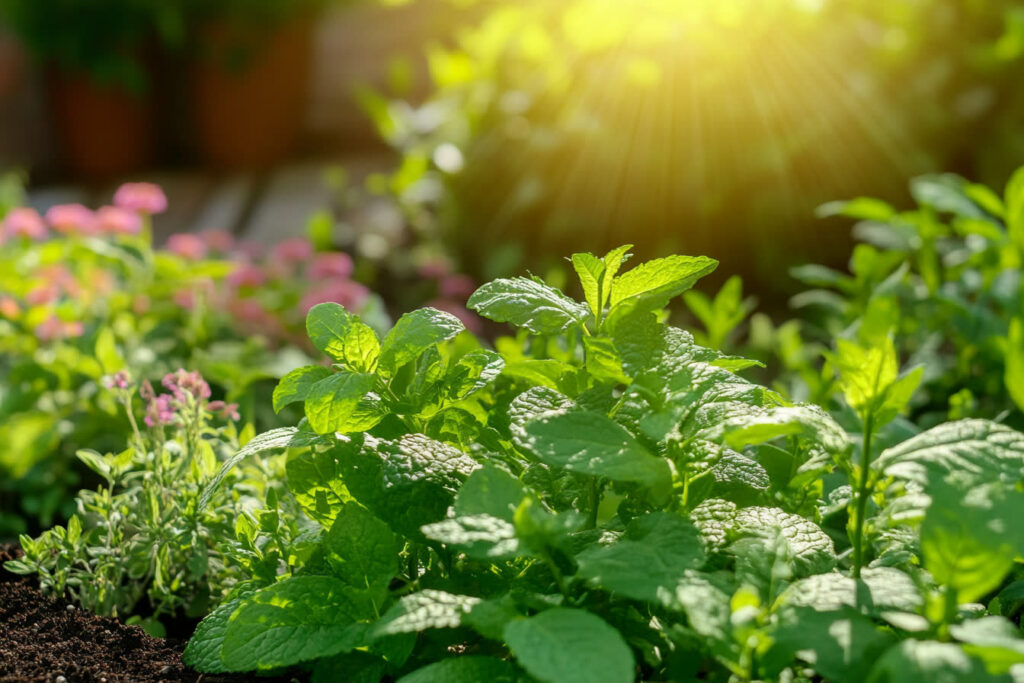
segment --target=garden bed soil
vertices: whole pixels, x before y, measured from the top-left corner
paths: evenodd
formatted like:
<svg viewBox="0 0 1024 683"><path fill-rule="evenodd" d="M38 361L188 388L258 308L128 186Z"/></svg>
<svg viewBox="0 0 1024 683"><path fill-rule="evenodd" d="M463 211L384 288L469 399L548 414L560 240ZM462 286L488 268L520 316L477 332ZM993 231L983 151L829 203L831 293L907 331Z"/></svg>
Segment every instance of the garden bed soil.
<svg viewBox="0 0 1024 683"><path fill-rule="evenodd" d="M135 681L180 681L212 683L251 680L242 676L211 676L199 674L185 666L180 658L186 641L151 637L137 626L127 626L114 619L97 616L69 606L68 601L44 597L29 579L2 570L3 561L18 558L21 550L16 546L0 545L0 682L93 683L109 683ZM265 683L274 679L260 678Z"/></svg>

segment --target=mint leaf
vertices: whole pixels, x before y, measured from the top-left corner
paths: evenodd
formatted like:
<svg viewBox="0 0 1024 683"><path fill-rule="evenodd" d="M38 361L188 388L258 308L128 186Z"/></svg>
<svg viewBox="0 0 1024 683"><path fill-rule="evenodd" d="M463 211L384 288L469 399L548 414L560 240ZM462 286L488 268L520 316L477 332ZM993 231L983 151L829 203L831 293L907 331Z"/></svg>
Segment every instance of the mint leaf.
<svg viewBox="0 0 1024 683"><path fill-rule="evenodd" d="M672 595L688 569L699 568L705 562L705 551L697 530L692 523L678 516L660 511L632 520L624 538L608 546L588 548L577 556L578 576L615 593L639 600L658 602L665 594Z"/></svg>
<svg viewBox="0 0 1024 683"><path fill-rule="evenodd" d="M380 351L380 344L373 330L361 322L358 317L350 313L342 306L336 303L323 303L312 307L307 315L306 324L307 332L314 346L335 360L348 366L353 370L359 372L369 372L373 370Z"/></svg>
<svg viewBox="0 0 1024 683"><path fill-rule="evenodd" d="M516 669L514 664L494 657L475 655L443 659L423 667L399 679L398 683L479 683L483 681L490 683L515 683L526 680Z"/></svg>
<svg viewBox="0 0 1024 683"><path fill-rule="evenodd" d="M392 376L400 367L413 360L426 350L457 335L465 329L463 324L454 315L431 308L423 308L402 316L384 339L380 350L379 370L385 376Z"/></svg>
<svg viewBox="0 0 1024 683"><path fill-rule="evenodd" d="M452 401L460 401L479 391L494 381L500 374L505 364L501 356L495 352L484 350L479 350L463 356L448 372L444 378L445 390L445 397Z"/></svg>
<svg viewBox="0 0 1024 683"><path fill-rule="evenodd" d="M799 576L806 576L830 571L836 566L836 556L833 541L822 529L813 522L797 515L786 512L778 508L758 507L750 507L737 510L735 517L735 533L741 537L759 538L769 543L780 537L786 544L795 573Z"/></svg>
<svg viewBox="0 0 1024 683"><path fill-rule="evenodd" d="M972 658L958 645L933 641L906 640L886 651L871 670L867 683L990 683L994 680L992 675L988 673L980 661Z"/></svg>
<svg viewBox="0 0 1024 683"><path fill-rule="evenodd" d="M1011 322L1007 335L1004 380L1008 392L1020 411L1024 412L1024 318L1018 317ZM1024 216L1020 219L1024 222ZM1024 174L1021 179L1024 181Z"/></svg>
<svg viewBox="0 0 1024 683"><path fill-rule="evenodd" d="M636 304L634 310L662 308L673 298L681 294L692 286L697 280L714 271L719 263L712 258L675 255L646 262L628 271L614 280L611 289L610 305L613 309L624 302L632 300Z"/></svg>
<svg viewBox="0 0 1024 683"><path fill-rule="evenodd" d="M452 518L422 526L422 532L427 538L457 547L471 557L483 560L493 560L514 557L519 549L514 525L508 521L485 514L479 514Z"/></svg>
<svg viewBox="0 0 1024 683"><path fill-rule="evenodd" d="M289 578L248 596L228 622L222 650L223 663L228 671L245 671L283 667L352 650L365 642L366 625L359 621L372 617L372 610L368 613L366 600L358 592L336 578L320 576L299 576Z"/></svg>
<svg viewBox="0 0 1024 683"><path fill-rule="evenodd" d="M605 270L605 265L603 261L590 253L576 253L571 256L571 261L580 281L585 298L590 307L591 313L597 318L602 310L604 305L601 289Z"/></svg>
<svg viewBox="0 0 1024 683"><path fill-rule="evenodd" d="M540 335L554 335L565 331L582 323L588 315L588 309L548 285L526 278L519 277L512 279L498 279L482 286L469 299L468 306L486 318L499 322L508 322Z"/></svg>
<svg viewBox="0 0 1024 683"><path fill-rule="evenodd" d="M811 607L822 612L837 611L845 607L856 607L875 617L884 611L916 612L922 607L924 601L913 579L902 571L892 567L870 567L863 570L859 581L837 572L819 574L798 580L789 586L782 598L784 604L800 607Z"/></svg>
<svg viewBox="0 0 1024 683"><path fill-rule="evenodd" d="M545 415L527 423L521 439L517 439L522 447L533 452L545 463L575 472L606 477L615 481L638 482L653 488L669 487L672 473L664 460L653 455L625 429L606 416L592 412L572 411L567 413Z"/></svg>
<svg viewBox="0 0 1024 683"><path fill-rule="evenodd" d="M400 543L385 523L376 518L373 514L355 502L349 502L343 506L324 538L324 545L327 561L336 576L355 588L385 588L397 572Z"/></svg>
<svg viewBox="0 0 1024 683"><path fill-rule="evenodd" d="M305 414L313 430L321 434L336 432L347 433L364 431L373 427L382 420L385 414L377 396L371 392L377 382L374 375L338 372L313 384L309 389L305 404Z"/></svg>
<svg viewBox="0 0 1024 683"><path fill-rule="evenodd" d="M529 674L546 683L591 683L598 680L607 683L631 683L634 679L635 662L631 651L620 633L600 618L584 610L563 608L557 608L542 612L536 616L510 622L504 629L505 640L518 661Z"/></svg>
<svg viewBox="0 0 1024 683"><path fill-rule="evenodd" d="M374 637L404 633L417 632L437 628L456 628L461 624L462 618L480 599L470 596L456 595L434 589L425 589L401 598L381 619L374 627L373 632Z"/></svg>
<svg viewBox="0 0 1024 683"><path fill-rule="evenodd" d="M455 513L459 516L466 516L482 514L490 515L509 522L513 521L514 513L525 494L524 488L516 477L492 465L484 465L482 468L472 473L457 493L454 504Z"/></svg>
<svg viewBox="0 0 1024 683"><path fill-rule="evenodd" d="M332 450L320 451L313 449L308 449L289 459L286 464L287 488L306 514L326 528L330 528L340 510L352 497L342 480L341 468Z"/></svg>
<svg viewBox="0 0 1024 683"><path fill-rule="evenodd" d="M955 475L967 486L968 482L978 484L1000 480L1017 481L1024 475L1024 434L1003 425L985 420L972 419L941 424L882 452L873 465L881 472L923 484L928 481L930 473L942 476Z"/></svg>
<svg viewBox="0 0 1024 683"><path fill-rule="evenodd" d="M236 453L226 460L219 471L209 483L203 489L198 504L198 510L204 510L217 488L231 469L247 457L269 450L288 447L299 434L299 430L294 427L283 427L266 432L255 437Z"/></svg>
<svg viewBox="0 0 1024 683"><path fill-rule="evenodd" d="M319 381L328 377L332 374L330 369L322 366L306 366L295 369L282 378L274 390L272 400L272 405L275 412L279 412L284 407L292 403L306 400L313 385Z"/></svg>
<svg viewBox="0 0 1024 683"><path fill-rule="evenodd" d="M243 599L237 598L223 603L200 622L182 654L182 659L185 664L203 673L224 673L228 671L221 658L221 652L230 617L242 603Z"/></svg>

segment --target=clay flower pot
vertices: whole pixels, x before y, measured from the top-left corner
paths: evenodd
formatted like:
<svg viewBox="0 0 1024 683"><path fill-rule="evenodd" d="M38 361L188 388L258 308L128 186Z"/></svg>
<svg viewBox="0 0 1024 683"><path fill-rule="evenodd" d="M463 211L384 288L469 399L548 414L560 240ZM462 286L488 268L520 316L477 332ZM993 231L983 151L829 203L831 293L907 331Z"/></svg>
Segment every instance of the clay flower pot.
<svg viewBox="0 0 1024 683"><path fill-rule="evenodd" d="M92 178L104 178L132 173L147 167L153 162L154 147L155 111L148 94L136 94L121 86L98 84L87 75L52 69L48 76L49 93L56 131L61 143L59 151L61 163L77 175Z"/></svg>
<svg viewBox="0 0 1024 683"><path fill-rule="evenodd" d="M307 95L312 59L311 51L312 23L310 18L304 17L273 29L257 41L243 35L228 25L209 26L205 32L205 51L194 63L191 81L195 131L202 160L210 165L223 168L264 168L284 159L292 150L302 127L307 106Z"/></svg>

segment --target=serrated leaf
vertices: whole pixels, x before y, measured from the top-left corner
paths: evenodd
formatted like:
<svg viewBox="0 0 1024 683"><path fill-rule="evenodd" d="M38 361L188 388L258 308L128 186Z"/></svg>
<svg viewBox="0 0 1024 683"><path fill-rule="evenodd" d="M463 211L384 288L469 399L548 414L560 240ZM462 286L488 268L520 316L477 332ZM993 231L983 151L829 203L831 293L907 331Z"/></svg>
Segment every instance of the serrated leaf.
<svg viewBox="0 0 1024 683"><path fill-rule="evenodd" d="M241 604L243 599L235 599L223 603L201 621L190 639L182 655L182 659L185 664L203 673L224 673L228 671L221 658L221 652L230 617Z"/></svg>
<svg viewBox="0 0 1024 683"><path fill-rule="evenodd" d="M364 598L356 591L337 578L320 576L291 577L247 597L228 622L222 650L222 660L227 671L245 671L283 667L352 650L364 643L367 626L359 621L373 616Z"/></svg>
<svg viewBox="0 0 1024 683"><path fill-rule="evenodd" d="M699 568L705 562L705 550L696 528L690 521L668 513L657 512L632 520L624 538L610 545L591 547L577 555L578 576L610 591L634 599L656 602L666 595L672 595L688 569Z"/></svg>
<svg viewBox="0 0 1024 683"><path fill-rule="evenodd" d="M385 588L398 570L398 555L401 545L388 526L363 507L354 502L349 502L342 507L323 541L327 561L336 576L355 588Z"/></svg>
<svg viewBox="0 0 1024 683"><path fill-rule="evenodd" d="M973 659L960 647L954 644L932 641L905 640L891 648L874 664L867 683L990 683L994 680L1010 681L1010 679L993 679L980 661Z"/></svg>
<svg viewBox="0 0 1024 683"><path fill-rule="evenodd" d="M522 438L517 440L520 446L534 453L545 463L575 472L606 477L616 481L637 482L653 488L666 488L671 480L671 472L666 461L653 455L625 429L602 414L579 411L544 415L526 424Z"/></svg>
<svg viewBox="0 0 1024 683"><path fill-rule="evenodd" d="M378 621L373 630L374 637L404 633L411 633L437 628L456 628L461 624L462 618L480 599L470 596L456 595L442 591L430 589L425 589L403 597Z"/></svg>
<svg viewBox="0 0 1024 683"><path fill-rule="evenodd" d="M718 264L716 260L706 257L697 257L675 255L646 262L628 271L614 280L611 289L610 305L613 309L625 301L634 300L637 305L636 310L640 308L650 309L663 307L670 300L690 288L697 280L714 271Z"/></svg>
<svg viewBox="0 0 1024 683"><path fill-rule="evenodd" d="M497 322L507 322L539 335L554 335L565 331L582 323L589 316L587 307L567 297L556 289L531 279L519 277L511 279L498 279L482 286L469 299L468 306L484 317Z"/></svg>
<svg viewBox="0 0 1024 683"><path fill-rule="evenodd" d="M444 377L445 395L449 400L458 401L465 399L489 385L500 375L505 365L504 359L497 353L486 350L479 350L463 356L448 372Z"/></svg>
<svg viewBox="0 0 1024 683"><path fill-rule="evenodd" d="M318 366L306 366L295 369L282 378L274 390L272 400L272 405L275 412L279 412L284 407L292 403L306 400L314 384L332 375L329 368Z"/></svg>
<svg viewBox="0 0 1024 683"><path fill-rule="evenodd" d="M473 472L459 490L455 498L454 507L456 515L463 516L487 514L509 522L513 521L515 511L525 495L525 489L516 477L492 465L485 465L480 469Z"/></svg>
<svg viewBox="0 0 1024 683"><path fill-rule="evenodd" d="M321 451L314 449L308 449L289 459L286 464L287 488L306 514L326 528L330 528L343 505L353 498L343 483L340 465L331 450Z"/></svg>
<svg viewBox="0 0 1024 683"><path fill-rule="evenodd" d="M452 518L426 525L421 528L424 537L457 547L471 557L479 559L497 559L513 557L517 554L519 546L516 536L515 527L508 521L486 514L477 514Z"/></svg>
<svg viewBox="0 0 1024 683"><path fill-rule="evenodd" d="M773 538L777 534L784 539L790 552L795 573L799 576L807 576L831 571L836 566L836 555L832 539L813 522L797 515L789 513L777 508L759 507L742 508L736 512L734 532L739 537L756 537L768 539Z"/></svg>
<svg viewBox="0 0 1024 683"><path fill-rule="evenodd" d="M579 609L555 608L529 618L510 622L505 628L504 634L506 642L520 664L532 676L545 683L591 683L598 680L607 683L631 683L634 679L635 662L631 651L619 632L594 614Z"/></svg>
<svg viewBox="0 0 1024 683"><path fill-rule="evenodd" d="M1006 341L1007 347L1006 352L1004 376L1004 382L1008 392L1020 411L1024 412L1024 318L1015 318L1010 325ZM1024 214L1020 219L1024 222ZM1024 175L1021 180L1024 182ZM1021 231L1024 233L1024 226Z"/></svg>
<svg viewBox="0 0 1024 683"><path fill-rule="evenodd" d="M350 313L342 306L336 303L323 303L312 307L307 315L306 322L307 333L315 347L335 360L348 366L353 370L359 372L370 372L374 369L380 350L380 344L373 330L361 322L358 317Z"/></svg>
<svg viewBox="0 0 1024 683"><path fill-rule="evenodd" d="M457 335L465 329L464 325L452 314L428 307L411 312L402 316L385 338L381 346L379 365L380 372L386 376L391 376L402 366L413 360L426 350Z"/></svg>
<svg viewBox="0 0 1024 683"><path fill-rule="evenodd" d="M801 579L790 585L781 599L784 604L801 607L810 607L823 612L836 611L846 607L856 607L873 616L888 610L915 612L921 608L924 602L919 590L911 578L900 570L890 567L870 567L862 570L860 581L836 572L820 574Z"/></svg>
<svg viewBox="0 0 1024 683"><path fill-rule="evenodd" d="M971 419L941 424L882 452L872 466L888 475L911 480L923 484L928 481L930 473L941 476L954 475L966 485L1000 480L1017 481L1024 475L1024 435L1006 426L985 420Z"/></svg>
<svg viewBox="0 0 1024 683"><path fill-rule="evenodd" d="M571 261L580 281L586 301L589 305L592 314L597 317L603 308L603 303L601 294L602 280L605 270L605 265L603 261L590 253L576 253L571 256Z"/></svg>
<svg viewBox="0 0 1024 683"><path fill-rule="evenodd" d="M320 434L361 432L370 429L382 420L385 414L379 398L371 392L377 382L374 375L359 373L338 372L313 384L309 389L305 404L305 414L313 430Z"/></svg>

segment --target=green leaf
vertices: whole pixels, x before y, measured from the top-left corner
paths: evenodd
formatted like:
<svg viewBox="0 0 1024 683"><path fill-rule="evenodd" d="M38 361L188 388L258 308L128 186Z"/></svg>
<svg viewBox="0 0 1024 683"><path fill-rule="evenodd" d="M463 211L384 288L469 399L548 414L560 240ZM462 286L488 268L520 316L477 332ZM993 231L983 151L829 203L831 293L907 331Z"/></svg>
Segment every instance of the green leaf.
<svg viewBox="0 0 1024 683"><path fill-rule="evenodd" d="M386 588L398 569L398 556L401 546L398 540L385 523L376 518L373 514L355 502L349 502L342 507L330 529L324 537L324 545L327 561L336 576L355 588Z"/></svg>
<svg viewBox="0 0 1024 683"><path fill-rule="evenodd" d="M837 340L837 352L827 356L839 372L839 384L849 405L864 419L869 415L875 415L876 425L880 427L894 417L902 405L895 410L882 410L887 401L887 391L897 381L899 372L897 355L892 339L887 336L884 340L867 347L844 339ZM898 394L908 398L917 384L910 385L909 381L904 383Z"/></svg>
<svg viewBox="0 0 1024 683"><path fill-rule="evenodd" d="M224 673L228 671L221 658L221 652L230 617L242 603L242 598L224 602L202 620L196 628L183 653L182 658L185 664L203 673Z"/></svg>
<svg viewBox="0 0 1024 683"><path fill-rule="evenodd" d="M265 451L289 446L299 433L298 429L294 427L285 427L268 431L255 437L235 454L225 461L218 473L204 488L200 497L197 510L203 510L208 504L212 496L223 479L237 464L246 458Z"/></svg>
<svg viewBox="0 0 1024 683"><path fill-rule="evenodd" d="M337 432L342 433L360 432L370 429L382 420L385 414L378 397L371 392L376 383L375 375L340 372L318 381L309 388L305 404L305 414L313 430L321 434Z"/></svg>
<svg viewBox="0 0 1024 683"><path fill-rule="evenodd" d="M117 349L116 343L113 331L108 327L103 327L100 331L97 336L95 347L95 355L101 366L102 370L105 374L113 374L121 370L125 367L125 362L123 357Z"/></svg>
<svg viewBox="0 0 1024 683"><path fill-rule="evenodd" d="M424 589L403 597L378 621L373 630L374 637L401 633L420 632L428 629L445 628L456 628L461 624L462 618L480 599L470 596L456 595L434 589Z"/></svg>
<svg viewBox="0 0 1024 683"><path fill-rule="evenodd" d="M384 339L381 347L379 365L381 373L391 377L400 367L413 360L426 350L454 337L466 328L454 315L431 308L422 308L402 316Z"/></svg>
<svg viewBox="0 0 1024 683"><path fill-rule="evenodd" d="M689 521L670 513L657 512L632 520L624 539L609 545L589 548L577 556L578 576L612 592L634 599L655 602L673 594L688 570L700 567L705 562L705 551L696 527Z"/></svg>
<svg viewBox="0 0 1024 683"><path fill-rule="evenodd" d="M272 405L275 412L279 412L284 407L292 403L306 400L314 384L332 375L330 369L320 366L306 366L295 369L282 378L274 390L272 400Z"/></svg>
<svg viewBox="0 0 1024 683"><path fill-rule="evenodd" d="M671 480L671 472L665 460L653 455L625 429L603 414L579 411L544 415L526 424L522 438L517 440L522 447L535 453L545 463L575 472L606 477L616 481L637 482L653 488L666 488Z"/></svg>
<svg viewBox="0 0 1024 683"><path fill-rule="evenodd" d="M1021 535L1015 531L1019 520L1024 517L1024 494L1006 491L1004 486L998 484L972 488L965 492L961 486L953 486L939 478L929 483L928 492L932 500L921 526L920 543L923 565L930 572L937 583L955 591L960 603L973 602L996 588L1012 567L1017 556L1024 549Z"/></svg>
<svg viewBox="0 0 1024 683"><path fill-rule="evenodd" d="M422 532L427 538L457 547L471 557L483 560L492 560L513 557L517 554L519 546L514 525L508 521L486 514L479 514L452 518L422 526Z"/></svg>
<svg viewBox="0 0 1024 683"><path fill-rule="evenodd" d="M303 662L352 650L365 642L366 625L359 621L373 617L363 596L343 582L333 577L317 576L291 577L247 597L242 605L230 618L224 638L222 657L226 669L230 671L246 671L290 666Z"/></svg>
<svg viewBox="0 0 1024 683"><path fill-rule="evenodd" d="M1000 675L1010 673L1013 668L1024 662L1024 641L1017 626L1008 619L997 616L985 616L977 619L964 621L950 626L950 633L954 638L962 643L961 648L971 656L983 661L989 674Z"/></svg>
<svg viewBox="0 0 1024 683"><path fill-rule="evenodd" d="M1024 167L1020 167L1011 177L1006 187L1005 192L1006 215L1005 220L1011 241L1020 248L1024 250Z"/></svg>
<svg viewBox="0 0 1024 683"><path fill-rule="evenodd" d="M985 669L981 662L972 658L960 647L954 644L930 641L905 640L887 651L876 663L867 679L868 683L990 683L1001 680L1009 683L1010 678L993 678Z"/></svg>
<svg viewBox="0 0 1024 683"><path fill-rule="evenodd" d="M531 279L519 277L512 279L498 279L482 286L469 299L468 306L486 318L499 322L508 322L540 335L554 335L581 324L588 315L588 308L567 297L556 289Z"/></svg>
<svg viewBox="0 0 1024 683"><path fill-rule="evenodd" d="M529 618L510 622L505 628L504 634L506 642L524 669L535 678L546 683L592 683L597 680L606 683L631 683L635 680L633 654L620 633L600 618L591 613L579 609L555 608Z"/></svg>
<svg viewBox="0 0 1024 683"><path fill-rule="evenodd" d="M576 253L571 256L571 261L581 283L585 298L590 307L591 313L597 318L603 308L602 293L601 291L605 269L604 261L589 253Z"/></svg>
<svg viewBox="0 0 1024 683"><path fill-rule="evenodd" d="M662 308L672 299L690 288L697 280L714 271L718 264L716 260L706 257L697 257L674 255L646 262L628 271L614 280L611 289L610 305L613 309L622 303L631 300L635 302L634 310Z"/></svg>
<svg viewBox="0 0 1024 683"><path fill-rule="evenodd" d="M479 683L483 681L490 683L516 683L524 680L512 663L494 657L474 655L443 659L423 667L399 679L398 683Z"/></svg>
<svg viewBox="0 0 1024 683"><path fill-rule="evenodd" d="M788 548L794 572L799 576L807 576L831 571L836 566L836 556L833 541L822 529L813 522L798 515L788 513L778 508L758 507L742 508L736 512L734 533L741 537L751 537L771 541L777 538L784 540Z"/></svg>
<svg viewBox="0 0 1024 683"><path fill-rule="evenodd" d="M482 468L472 473L456 495L454 509L457 516L466 516L482 514L490 515L509 522L513 522L515 510L525 495L524 488L516 477L492 465L484 465Z"/></svg>
<svg viewBox="0 0 1024 683"><path fill-rule="evenodd" d="M605 337L597 337L587 336L583 338L586 355L585 363L587 371L597 380L617 384L630 384L630 379L624 374L622 361L611 340Z"/></svg>
<svg viewBox="0 0 1024 683"><path fill-rule="evenodd" d="M925 484L931 474L942 476L954 475L966 484L978 484L1000 480L1017 481L1024 475L1024 435L1006 426L985 420L971 419L941 424L882 452L873 465L885 474Z"/></svg>
<svg viewBox="0 0 1024 683"><path fill-rule="evenodd" d="M917 612L923 605L924 600L912 578L900 570L890 567L871 567L863 569L859 581L837 572L818 574L801 579L790 585L781 599L784 604L799 607L810 607L823 612L838 611L845 607L856 607L868 614L876 616L883 611Z"/></svg>
<svg viewBox="0 0 1024 683"><path fill-rule="evenodd" d="M448 372L444 378L445 390L445 397L452 401L460 401L472 395L492 383L501 373L505 363L500 355L492 351L480 350L463 356Z"/></svg>
<svg viewBox="0 0 1024 683"><path fill-rule="evenodd" d="M307 315L306 324L308 334L315 347L337 361L358 372L372 372L380 352L380 344L373 330L361 322L358 317L350 313L337 303L323 303L312 307Z"/></svg>
<svg viewBox="0 0 1024 683"><path fill-rule="evenodd" d="M330 528L340 510L352 497L342 480L341 468L332 450L322 451L314 449L306 449L286 462L287 488L306 514L326 528Z"/></svg>
<svg viewBox="0 0 1024 683"><path fill-rule="evenodd" d="M819 207L816 211L816 215L820 218L835 216L843 216L851 218L881 222L886 222L893 218L896 214L895 210L886 202L868 197L859 197L851 200L830 202Z"/></svg>

